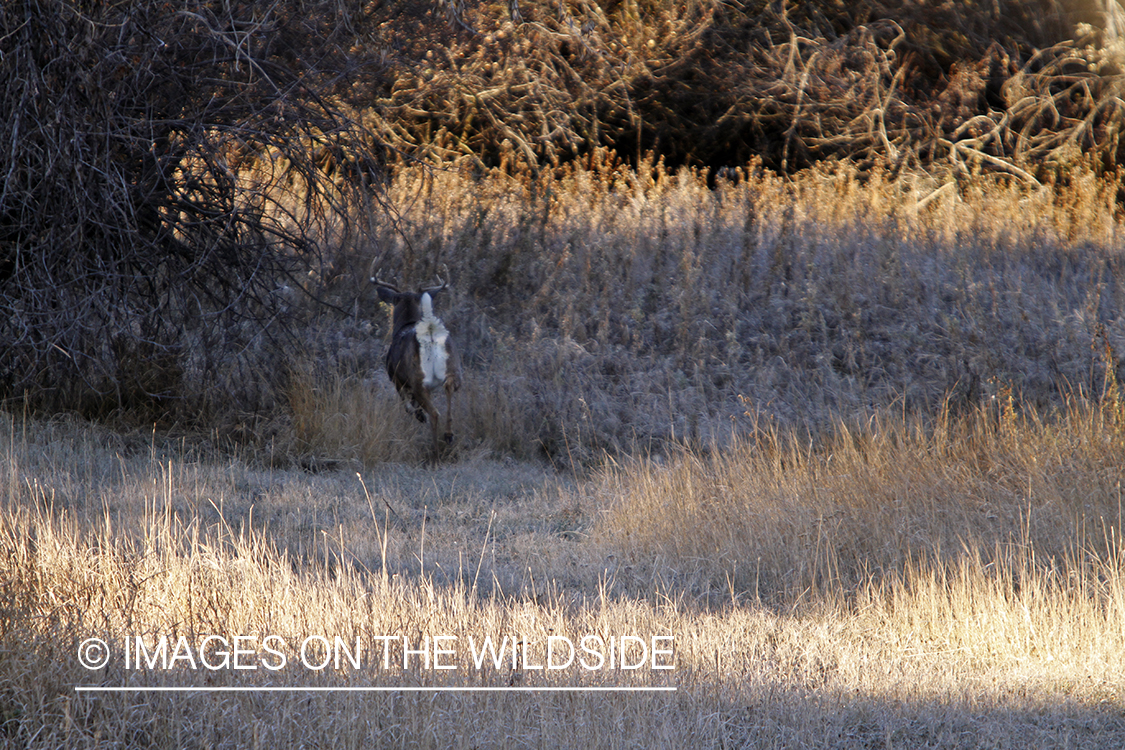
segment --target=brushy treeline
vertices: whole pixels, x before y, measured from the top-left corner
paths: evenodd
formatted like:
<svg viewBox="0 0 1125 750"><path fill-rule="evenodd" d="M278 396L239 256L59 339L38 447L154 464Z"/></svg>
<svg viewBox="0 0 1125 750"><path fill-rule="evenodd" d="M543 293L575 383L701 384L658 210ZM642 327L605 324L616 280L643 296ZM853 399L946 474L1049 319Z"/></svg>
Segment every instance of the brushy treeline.
<svg viewBox="0 0 1125 750"><path fill-rule="evenodd" d="M893 401L933 404L948 390L996 378L1027 387L1038 400L1061 381L1088 388L1097 378L1088 348L1097 324L1120 351L1117 260L1112 253L1122 56L1118 6L1001 0L992 4L563 2L427 3L294 0L277 3L80 3L67 0L23 0L0 7L0 101L10 115L0 126L0 397L37 408L214 424L291 411L293 351L310 341L315 368L342 359L323 344L344 337L370 348L370 295L358 284L373 264L411 284L448 267L461 291L453 309L474 368L492 380L522 373L475 413L507 414L494 428L557 455L572 440L597 449L666 436L710 436L742 394L788 420ZM977 208L1017 210L1031 229L1006 230L955 208L964 197ZM959 233L908 217L923 210L963 223ZM418 161L463 172L412 172ZM1084 236L1075 260L1058 252ZM814 167L826 160L850 160L836 170Z"/></svg>
<svg viewBox="0 0 1125 750"><path fill-rule="evenodd" d="M599 148L610 148L636 163L650 150L674 165L739 166L758 156L771 168L787 173L828 158L887 161L897 169L945 167L967 172L979 168L1002 170L1031 181L1069 170L1083 151L1108 169L1119 163L1123 47L1117 31L1125 26L1117 2L1080 3L1063 0L1002 0L990 3L902 2L898 0L863 0L859 2L718 2L514 0L510 3L446 3L452 22L442 30L430 10L421 15L415 3L380 4L369 18L375 39L388 50L389 82L362 104L376 130L405 153L439 161L462 158L487 167L515 159L534 166L554 165Z"/></svg>

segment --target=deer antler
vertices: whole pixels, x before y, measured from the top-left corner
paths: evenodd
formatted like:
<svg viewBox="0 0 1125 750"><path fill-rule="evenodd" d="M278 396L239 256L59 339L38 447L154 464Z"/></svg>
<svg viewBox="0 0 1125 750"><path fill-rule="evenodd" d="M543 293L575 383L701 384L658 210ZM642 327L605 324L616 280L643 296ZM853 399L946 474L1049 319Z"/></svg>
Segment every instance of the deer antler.
<svg viewBox="0 0 1125 750"><path fill-rule="evenodd" d="M444 281L441 275L434 274L438 284L438 285L422 289L419 291L430 293L431 295L435 295L440 292L448 288L449 284L448 281ZM448 275L448 267L443 263L443 272Z"/></svg>
<svg viewBox="0 0 1125 750"><path fill-rule="evenodd" d="M375 285L387 288L396 293L400 293L400 290L394 285L379 278L377 274L370 277L370 282Z"/></svg>
<svg viewBox="0 0 1125 750"><path fill-rule="evenodd" d="M447 289L449 285L448 282L443 282L439 276L438 278L439 285L437 286L427 287L420 290L420 292L434 295Z"/></svg>

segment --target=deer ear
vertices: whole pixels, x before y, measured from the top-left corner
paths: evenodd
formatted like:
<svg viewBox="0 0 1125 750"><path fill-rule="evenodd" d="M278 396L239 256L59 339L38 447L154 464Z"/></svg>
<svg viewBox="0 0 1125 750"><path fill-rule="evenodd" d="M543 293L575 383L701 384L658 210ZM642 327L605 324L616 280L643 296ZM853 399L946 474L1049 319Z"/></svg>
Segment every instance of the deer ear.
<svg viewBox="0 0 1125 750"><path fill-rule="evenodd" d="M379 284L376 288L379 299L384 302L390 304L396 303L401 295L400 293Z"/></svg>

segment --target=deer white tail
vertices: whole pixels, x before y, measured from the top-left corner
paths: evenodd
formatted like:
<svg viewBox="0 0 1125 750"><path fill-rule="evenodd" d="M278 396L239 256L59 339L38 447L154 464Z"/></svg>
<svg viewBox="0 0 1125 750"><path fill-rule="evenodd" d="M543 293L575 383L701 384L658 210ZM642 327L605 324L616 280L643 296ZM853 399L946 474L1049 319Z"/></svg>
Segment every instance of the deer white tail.
<svg viewBox="0 0 1125 750"><path fill-rule="evenodd" d="M419 344L421 365L423 373L423 386L430 388L445 384L447 355L446 344L448 332L441 320L434 316L431 294L424 292L421 296L422 310L422 318L415 326L415 334Z"/></svg>

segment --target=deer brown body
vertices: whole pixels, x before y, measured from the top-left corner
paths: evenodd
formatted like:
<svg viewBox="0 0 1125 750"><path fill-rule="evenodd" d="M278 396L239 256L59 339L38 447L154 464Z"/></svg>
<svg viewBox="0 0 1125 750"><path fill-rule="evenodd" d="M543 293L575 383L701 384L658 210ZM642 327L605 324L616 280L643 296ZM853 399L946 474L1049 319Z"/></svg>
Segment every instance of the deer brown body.
<svg viewBox="0 0 1125 750"><path fill-rule="evenodd" d="M452 394L461 387L460 363L447 330L441 320L433 315L432 302L435 295L447 288L447 284L407 293L376 278L372 278L380 300L393 305L392 338L386 357L387 374L401 396L409 402L417 419L422 422L430 419L435 457L441 450L438 411L433 402L433 392L442 388L446 393L445 444L451 444L453 440L451 417Z"/></svg>

